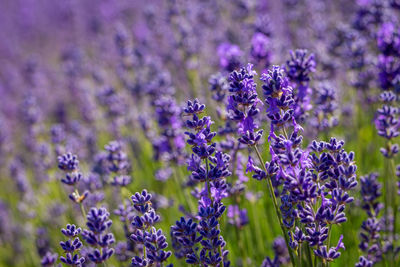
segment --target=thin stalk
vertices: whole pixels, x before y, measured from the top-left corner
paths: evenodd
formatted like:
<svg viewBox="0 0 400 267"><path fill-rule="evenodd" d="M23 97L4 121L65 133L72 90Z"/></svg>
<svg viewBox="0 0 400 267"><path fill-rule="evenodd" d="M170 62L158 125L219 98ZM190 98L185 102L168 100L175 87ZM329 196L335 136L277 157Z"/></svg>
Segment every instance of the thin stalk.
<svg viewBox="0 0 400 267"><path fill-rule="evenodd" d="M298 247L298 261L297 265L300 266L302 266L302 255L301 253L302 249L301 242Z"/></svg>
<svg viewBox="0 0 400 267"><path fill-rule="evenodd" d="M329 224L328 235L327 244L327 248L329 252L330 246L331 236L332 228L332 224ZM335 217L338 211L338 207L340 206L337 206L334 213L334 215ZM328 267L330 264L331 263L327 263Z"/></svg>
<svg viewBox="0 0 400 267"><path fill-rule="evenodd" d="M328 252L330 248L331 235L332 229L332 224L330 224L329 226L328 233L327 246ZM330 266L330 264L328 261L327 266Z"/></svg>
<svg viewBox="0 0 400 267"><path fill-rule="evenodd" d="M208 176L209 170L208 162L208 158L205 159L206 167L206 183L208 195L208 197L211 201L212 199L211 197L210 184Z"/></svg>
<svg viewBox="0 0 400 267"><path fill-rule="evenodd" d="M317 267L317 260L318 258L315 254L314 256L314 266Z"/></svg>
<svg viewBox="0 0 400 267"><path fill-rule="evenodd" d="M277 200L275 194L273 190L273 186L270 178L267 178L267 185L269 193L272 199L275 211L284 237L286 245L288 249L291 261L294 267L295 265L296 267L296 261L295 263L293 252L289 244L288 236L287 236L285 227L284 227L281 214L279 210ZM260 153L258 150L257 146L254 146L256 153L263 168L266 174L267 172L264 162Z"/></svg>
<svg viewBox="0 0 400 267"><path fill-rule="evenodd" d="M190 210L190 212L194 212L196 209L196 207L194 207L190 197L185 187L183 190L182 189L185 198ZM174 170L178 169L177 174L177 181L181 181L184 176L184 174L182 172L181 167L180 169L179 166L176 168L174 168Z"/></svg>
<svg viewBox="0 0 400 267"><path fill-rule="evenodd" d="M398 208L397 203L397 199L395 190L393 190L393 188L397 188L392 183L392 201L391 201L393 205L393 225L392 234L393 246L393 250L394 250L396 241L395 236L396 238L396 223ZM390 167L392 174L391 178L392 176L395 180L396 174L396 169L395 165L394 160L392 157L390 160ZM395 260L395 252L396 251L392 251L392 257L393 255L392 264L394 264Z"/></svg>
<svg viewBox="0 0 400 267"><path fill-rule="evenodd" d="M306 243L306 247L307 259L308 263L312 265L310 266L312 267L314 266L312 261L311 250L311 249L308 243Z"/></svg>
<svg viewBox="0 0 400 267"><path fill-rule="evenodd" d="M82 202L81 204L80 202L80 206L81 212L84 218L86 218L86 214L85 209Z"/></svg>

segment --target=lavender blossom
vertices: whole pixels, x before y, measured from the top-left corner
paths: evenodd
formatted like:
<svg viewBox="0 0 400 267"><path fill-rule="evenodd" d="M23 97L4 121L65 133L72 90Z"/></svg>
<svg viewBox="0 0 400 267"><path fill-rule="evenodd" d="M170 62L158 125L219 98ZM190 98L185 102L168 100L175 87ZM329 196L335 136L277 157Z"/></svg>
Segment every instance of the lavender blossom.
<svg viewBox="0 0 400 267"><path fill-rule="evenodd" d="M174 247L177 249L176 254L181 257L186 256L186 263L196 265L201 264L206 265L221 266L230 265L226 258L229 251L223 249L226 245L221 233L219 221L226 209L221 200L227 196L226 192L227 188L224 178L232 175L228 169L229 165L230 156L214 149L217 145L211 141L217 133L211 132L210 126L213 123L209 117L199 117L206 107L196 99L193 101L189 101L183 111L192 118L186 121L187 128L194 129L194 133L190 132L186 132L188 137L187 143L192 146L193 153L188 163L188 170L192 170L192 177L199 182L205 182L205 186L198 195L199 199L198 225L191 220L187 220L182 217L175 225L171 227L171 235L174 242ZM205 166L201 163L204 159Z"/></svg>
<svg viewBox="0 0 400 267"><path fill-rule="evenodd" d="M229 113L230 119L236 121L238 125L239 142L249 146L254 146L259 142L262 136L263 130L255 131L258 129L258 125L256 121L256 117L259 112L258 104L262 102L258 99L256 88L256 84L253 79L253 78L256 73L253 69L253 65L249 64L246 68L242 68L238 71L233 71L229 76L230 85L229 91L231 94L228 99L228 104L227 108Z"/></svg>
<svg viewBox="0 0 400 267"><path fill-rule="evenodd" d="M47 252L42 258L41 261L41 266L44 267L53 267L57 260L58 256L56 253Z"/></svg>
<svg viewBox="0 0 400 267"><path fill-rule="evenodd" d="M152 195L143 190L141 193L137 192L131 198L134 208L139 215L135 216L132 222L132 225L134 229L133 233L130 237L135 244L140 244L144 246L144 252L143 256L136 256L132 258L132 266L151 266L154 264L161 265L171 256L172 252L164 250L167 248L168 244L164 235L161 229L157 229L153 226L160 221L160 217L151 206Z"/></svg>
<svg viewBox="0 0 400 267"><path fill-rule="evenodd" d="M61 179L61 182L69 186L76 188L77 183L81 180L83 175L79 171L79 162L76 155L70 154L72 153L68 153L58 157L58 165L59 169L65 171L65 178ZM72 201L81 205L82 210L83 208L83 202L87 197L90 193L88 191L84 191L82 195L75 189L69 196Z"/></svg>
<svg viewBox="0 0 400 267"><path fill-rule="evenodd" d="M113 255L114 249L109 246L115 242L114 237L112 233L108 233L107 230L112 226L112 222L109 218L109 214L105 208L92 208L89 212L87 216L87 221L86 225L88 228L83 231L82 235L83 239L94 249L89 250L88 256L89 260L97 264L105 262Z"/></svg>
<svg viewBox="0 0 400 267"><path fill-rule="evenodd" d="M294 100L296 104L294 111L294 116L298 122L302 122L307 114L306 113L311 109L310 98L312 90L309 86L310 76L315 70L316 62L315 64L314 54L308 54L308 50L303 50L297 49L295 52L291 51L290 54L291 59L286 61L286 71L287 75L290 80L292 87L296 90Z"/></svg>
<svg viewBox="0 0 400 267"><path fill-rule="evenodd" d="M227 43L222 43L218 48L219 63L221 68L229 72L233 71L241 65L241 60L242 52L238 46L233 44Z"/></svg>
<svg viewBox="0 0 400 267"><path fill-rule="evenodd" d="M117 186L124 187L131 183L131 178L128 174L130 170L130 163L127 154L123 151L123 147L121 142L117 141L110 141L105 147L107 154L108 170L114 174L114 176L111 181L111 185Z"/></svg>
<svg viewBox="0 0 400 267"><path fill-rule="evenodd" d="M78 236L81 232L81 228L77 228L75 225L71 225L67 224L67 229L62 229L61 231L68 239L68 240L64 242L60 242L60 245L66 254L65 257L63 256L60 257L60 260L64 263L71 266L82 266L82 265L85 261L85 257L80 257L79 253L79 249L83 248L82 247L82 243L79 238Z"/></svg>

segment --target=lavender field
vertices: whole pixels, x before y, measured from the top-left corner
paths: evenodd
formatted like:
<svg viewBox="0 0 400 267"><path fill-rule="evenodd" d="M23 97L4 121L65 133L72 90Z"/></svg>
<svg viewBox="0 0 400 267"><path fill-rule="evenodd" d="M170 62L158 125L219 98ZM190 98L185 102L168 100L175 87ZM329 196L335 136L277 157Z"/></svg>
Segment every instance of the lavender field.
<svg viewBox="0 0 400 267"><path fill-rule="evenodd" d="M400 157L400 0L394 0L118 0L0 0L0 266L53 266L242 267L343 267L400 266Z"/></svg>

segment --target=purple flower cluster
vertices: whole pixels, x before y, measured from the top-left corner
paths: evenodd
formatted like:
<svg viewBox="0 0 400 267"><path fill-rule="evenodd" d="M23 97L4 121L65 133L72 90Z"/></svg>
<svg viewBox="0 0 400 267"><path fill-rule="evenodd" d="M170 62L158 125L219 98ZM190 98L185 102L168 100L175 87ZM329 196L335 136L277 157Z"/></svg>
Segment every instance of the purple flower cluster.
<svg viewBox="0 0 400 267"><path fill-rule="evenodd" d="M66 254L59 259L64 263L71 266L81 266L85 262L85 258L79 256L79 251L82 247L82 243L79 238L78 235L81 233L82 229L77 227L74 225L67 224L66 228L61 230L62 234L66 236L68 240L64 242L60 242L60 245ZM44 263L53 261L53 257L47 257L44 259Z"/></svg>
<svg viewBox="0 0 400 267"><path fill-rule="evenodd" d="M111 185L116 186L125 187L131 183L131 178L128 174L130 170L130 163L127 155L123 150L123 146L121 142L117 141L110 141L105 147L107 154L106 158L108 165L108 171L115 174L111 180Z"/></svg>
<svg viewBox="0 0 400 267"><path fill-rule="evenodd" d="M330 247L331 225L340 224L347 220L344 211L347 204L353 201L353 197L349 196L349 191L355 188L357 184L355 171L354 152L346 153L343 148L344 142L333 138L328 142L321 142L313 141L307 150L301 149L302 137L300 133L301 128L297 123L294 111L296 104L294 100L297 96L289 85L284 72L279 67L275 66L262 76L263 88L268 116L271 122L270 144L271 162L265 162L262 170L249 161L249 169L255 172L253 177L259 180L266 179L271 182L274 188L272 195L275 203L275 197L280 195L281 204L277 214L283 226L289 229L287 237L284 231L286 242L290 246L289 250L299 251L302 243L306 243L323 262L330 262L340 256L339 248L344 248L341 238L336 247ZM296 74L300 85L309 81L307 71L303 74L301 69L296 73L293 66L292 79ZM287 129L293 129L293 131L288 133ZM280 129L281 134L277 134Z"/></svg>
<svg viewBox="0 0 400 267"><path fill-rule="evenodd" d="M155 111L155 116L159 130L159 135L153 138L152 143L153 143L154 155L155 159L170 164L174 164L181 165L184 161L184 153L183 148L185 147L184 136L181 130L182 126L182 121L179 116L181 111L175 100L172 96L166 95L159 98L154 101ZM171 172L167 166L158 171L157 179L161 181L165 181L171 176Z"/></svg>
<svg viewBox="0 0 400 267"><path fill-rule="evenodd" d="M282 237L279 237L275 239L273 245L274 257L272 260L270 257L266 257L262 263L260 267L272 267L279 266L290 263L290 259L288 251L286 246L285 241Z"/></svg>
<svg viewBox="0 0 400 267"><path fill-rule="evenodd" d="M313 131L317 130L319 132L325 132L339 124L338 118L335 113L338 109L337 96L332 84L328 82L323 82L316 87L314 94L314 107L312 110L312 115L310 118L309 123Z"/></svg>
<svg viewBox="0 0 400 267"><path fill-rule="evenodd" d="M256 32L253 36L251 42L251 49L250 54L252 59L260 65L263 67L261 68L266 68L270 65L271 59L271 42L269 37L263 33L259 32Z"/></svg>
<svg viewBox="0 0 400 267"><path fill-rule="evenodd" d="M308 54L307 50L298 49L290 52L290 59L286 61L286 66L285 70L291 84L295 91L294 96L295 105L294 114L296 121L300 123L303 122L307 113L312 107L310 102L311 98L312 90L309 85L311 73L315 72L316 63L314 58L314 54Z"/></svg>
<svg viewBox="0 0 400 267"><path fill-rule="evenodd" d="M89 260L97 264L105 262L113 255L114 249L109 247L115 242L113 234L108 232L108 231L112 224L112 222L109 218L110 214L108 212L105 208L91 208L87 216L87 221L86 225L89 229L85 229L82 233L83 238L89 246L94 247L87 254Z"/></svg>
<svg viewBox="0 0 400 267"><path fill-rule="evenodd" d="M192 117L186 121L187 127L195 132L186 132L188 138L187 143L192 146L192 155L188 162L188 170L192 171L191 178L197 181L206 183L199 195L199 211L197 216L198 224L191 219L187 220L183 217L171 228L171 235L174 241L174 247L176 251L176 255L180 257L186 257L186 263L194 265L215 266L229 266L230 262L226 258L229 252L223 248L227 245L222 236L219 222L226 209L221 200L227 196L227 187L224 178L230 176L229 166L230 156L219 151L216 151L216 144L212 141L217 133L211 132L210 126L213 123L209 117L200 115L204 112L205 106L196 99L193 101L188 101L187 105L184 109L185 114Z"/></svg>
<svg viewBox="0 0 400 267"><path fill-rule="evenodd" d="M369 217L362 223L360 237L361 241L359 247L365 254L365 256L361 256L356 266L370 266L382 260L383 251L381 235L382 230L380 221L378 218L379 213L383 206L379 201L379 197L381 196L381 185L378 181L378 175L375 173L371 173L360 178L362 202L362 207Z"/></svg>
<svg viewBox="0 0 400 267"><path fill-rule="evenodd" d="M224 70L228 72L230 72L234 70L239 67L240 67L241 63L242 52L238 46L234 44L228 43L223 43L219 45L217 55L218 53L220 67Z"/></svg>
<svg viewBox="0 0 400 267"><path fill-rule="evenodd" d="M132 222L132 225L134 229L133 233L130 237L135 244L141 244L143 247L143 256L134 256L132 259L132 266L155 266L161 265L171 256L171 252L165 250L168 245L166 238L161 229L157 230L154 226L161 218L152 207L151 200L153 196L144 189L141 193L137 192L131 198L135 210L139 215L135 216Z"/></svg>
<svg viewBox="0 0 400 267"><path fill-rule="evenodd" d="M70 154L72 153L68 153L58 157L58 168L64 171L66 177L61 179L61 182L69 186L74 187L75 191L70 194L69 196L71 200L81 205L84 200L85 200L89 193L90 192L86 191L81 195L79 193L76 189L77 183L81 180L83 175L79 170L79 162L76 155Z"/></svg>
<svg viewBox="0 0 400 267"><path fill-rule="evenodd" d="M238 71L233 71L229 77L229 91L231 94L228 98L228 102L227 109L231 120L236 121L238 126L239 142L249 146L254 146L259 142L263 134L263 130L258 130L257 117L259 113L258 106L261 102L258 97L256 89L256 84L254 80L256 73L253 69L253 65L248 64L246 68L242 68Z"/></svg>

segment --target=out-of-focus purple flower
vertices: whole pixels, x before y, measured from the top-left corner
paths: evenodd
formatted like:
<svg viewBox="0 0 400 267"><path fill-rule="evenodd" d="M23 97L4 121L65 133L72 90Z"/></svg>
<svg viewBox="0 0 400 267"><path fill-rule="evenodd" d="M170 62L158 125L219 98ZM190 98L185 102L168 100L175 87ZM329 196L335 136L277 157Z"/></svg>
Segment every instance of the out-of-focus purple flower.
<svg viewBox="0 0 400 267"><path fill-rule="evenodd" d="M398 93L400 86L400 67L399 56L395 56L389 55L390 56L380 55L378 59L378 64L379 71L378 75L380 87L384 90L393 90Z"/></svg>
<svg viewBox="0 0 400 267"><path fill-rule="evenodd" d="M331 128L336 126L338 123L338 119L335 113L338 107L336 93L331 84L326 82L319 84L315 90L314 101L313 99L314 107L312 111L312 115L308 122L313 128L319 131L325 131Z"/></svg>
<svg viewBox="0 0 400 267"><path fill-rule="evenodd" d="M355 267L371 267L373 266L373 262L369 260L363 256L361 256L360 255L359 260L355 265Z"/></svg>
<svg viewBox="0 0 400 267"><path fill-rule="evenodd" d="M131 178L128 174L130 169L130 163L127 154L123 150L123 146L121 142L117 141L110 141L105 147L107 153L107 157L106 157L108 165L108 170L113 173L114 177L112 179L110 183L115 186L122 186L120 187L126 186L131 183Z"/></svg>
<svg viewBox="0 0 400 267"><path fill-rule="evenodd" d="M57 260L59 254L55 253L54 254L48 251L45 255L45 256L42 257L41 262L41 266L44 267L53 267Z"/></svg>
<svg viewBox="0 0 400 267"><path fill-rule="evenodd" d="M180 165L183 164L185 154L183 149L185 145L182 127L183 122L180 116L181 111L174 98L168 95L165 95L158 98L154 101L155 111L155 116L159 130L159 134L155 137L152 138L152 142L154 150L154 156L156 160L160 160L164 163L167 164L171 163Z"/></svg>
<svg viewBox="0 0 400 267"><path fill-rule="evenodd" d="M395 138L400 135L399 107L391 106L398 101L397 96L393 92L389 91L381 93L381 99L383 103L384 103L382 107L378 109L376 113L375 124L377 130L379 135L387 140L388 144L386 147L382 147L380 151L385 157L390 158L394 156L399 152L399 148L398 144L389 142Z"/></svg>
<svg viewBox="0 0 400 267"><path fill-rule="evenodd" d="M395 55L400 56L400 31L398 27L396 30L396 26L393 23L389 22L385 23L383 23L377 34L377 44L378 48L382 54L386 55L384 56Z"/></svg>
<svg viewBox="0 0 400 267"><path fill-rule="evenodd" d="M247 215L247 210L245 209L239 209L239 206L235 205L232 205L228 206L227 214L228 220L229 223L237 227L237 228L241 228L249 223L249 219Z"/></svg>
<svg viewBox="0 0 400 267"><path fill-rule="evenodd" d="M370 173L370 174L363 176L360 178L361 188L361 194L363 202L363 208L367 213L370 217L374 217L378 215L379 211L382 209L382 205L378 200L378 199L381 195L381 189L382 185L378 182L378 174L376 173Z"/></svg>
<svg viewBox="0 0 400 267"><path fill-rule="evenodd" d="M210 90L213 94L212 97L215 101L220 102L224 101L225 98L228 92L229 86L229 84L225 76L220 73L219 73L212 75L209 80Z"/></svg>
<svg viewBox="0 0 400 267"><path fill-rule="evenodd" d="M251 48L250 55L257 65L261 65L263 68L267 68L270 64L271 58L271 46L270 42L269 37L262 33L258 32L256 32L253 36L251 42Z"/></svg>
<svg viewBox="0 0 400 267"><path fill-rule="evenodd" d="M360 236L361 240L359 247L361 250L367 254L367 259L375 263L381 261L382 257L383 249L381 243L381 236L380 232L382 231L379 220L374 217L368 219L362 223Z"/></svg>
<svg viewBox="0 0 400 267"><path fill-rule="evenodd" d="M266 257L261 265L261 267L278 267L284 264L290 263L290 259L288 251L285 242L284 238L280 237L279 237L275 239L273 244L274 256L273 260L272 261L270 257Z"/></svg>
<svg viewBox="0 0 400 267"><path fill-rule="evenodd" d="M291 51L290 54L290 59L286 63L286 73L290 81L292 86L296 92L294 94L295 107L294 111L294 115L297 121L301 122L306 114L311 108L310 100L312 91L309 85L310 77L313 72L315 72L316 63L314 58L314 54L308 54L308 51L306 50L297 49L295 52Z"/></svg>
<svg viewBox="0 0 400 267"><path fill-rule="evenodd" d="M217 53L219 57L219 61L220 67L224 70L228 72L230 72L234 70L240 66L241 64L242 51L240 50L239 46L229 43L223 43L218 46L218 50Z"/></svg>

